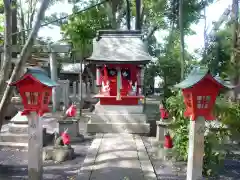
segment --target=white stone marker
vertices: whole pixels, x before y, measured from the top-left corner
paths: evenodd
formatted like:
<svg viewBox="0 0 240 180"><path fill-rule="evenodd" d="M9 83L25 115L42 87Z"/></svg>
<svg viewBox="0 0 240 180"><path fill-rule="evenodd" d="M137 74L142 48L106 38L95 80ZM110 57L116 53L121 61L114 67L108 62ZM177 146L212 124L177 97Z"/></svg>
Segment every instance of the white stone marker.
<svg viewBox="0 0 240 180"><path fill-rule="evenodd" d="M188 155L187 174L187 180L201 180L202 178L203 159L204 153L204 140L205 122L205 118L203 117L199 117L194 121L190 120L189 133L189 140Z"/></svg>
<svg viewBox="0 0 240 180"><path fill-rule="evenodd" d="M49 56L50 60L50 66L51 78L52 80L57 82L58 78L57 69L57 65L56 54L55 52L51 52ZM55 112L60 109L60 105L58 89L57 88L59 87L56 87L52 88L52 98L53 112Z"/></svg>
<svg viewBox="0 0 240 180"><path fill-rule="evenodd" d="M28 145L28 172L29 180L42 180L42 155L43 141L43 137L42 124L41 119L36 112L31 112L29 113L31 114L27 115L28 121L28 134L29 132L28 138L29 136Z"/></svg>

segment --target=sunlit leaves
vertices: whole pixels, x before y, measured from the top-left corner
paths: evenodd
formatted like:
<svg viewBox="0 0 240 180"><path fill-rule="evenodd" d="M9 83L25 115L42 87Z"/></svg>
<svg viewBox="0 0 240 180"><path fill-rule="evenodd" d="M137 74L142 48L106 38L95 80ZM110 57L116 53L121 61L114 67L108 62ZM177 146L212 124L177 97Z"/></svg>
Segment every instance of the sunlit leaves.
<svg viewBox="0 0 240 180"><path fill-rule="evenodd" d="M86 44L91 44L92 39L96 36L97 29L98 30L103 29L107 29L111 28L110 22L109 22L106 11L105 10L103 5L97 7L95 7L81 13L74 15L69 19L68 23L62 26L62 30L64 33L66 39L70 38L70 39L75 47L79 47L83 44L88 45ZM90 6L96 4L92 1L87 5ZM79 10L75 7L75 11Z"/></svg>

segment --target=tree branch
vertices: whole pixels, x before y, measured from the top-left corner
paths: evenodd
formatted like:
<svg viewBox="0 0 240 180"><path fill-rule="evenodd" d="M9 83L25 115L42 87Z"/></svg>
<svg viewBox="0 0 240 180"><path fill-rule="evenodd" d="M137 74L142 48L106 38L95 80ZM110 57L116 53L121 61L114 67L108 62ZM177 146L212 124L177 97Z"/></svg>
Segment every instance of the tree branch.
<svg viewBox="0 0 240 180"><path fill-rule="evenodd" d="M156 24L149 32L145 39L146 40L148 40L155 32L158 28L158 26Z"/></svg>
<svg viewBox="0 0 240 180"><path fill-rule="evenodd" d="M13 88L12 88L8 85L13 82L19 76L23 66L25 65L26 61L29 57L31 54L31 52L33 45L35 38L36 40L37 34L41 25L41 20L44 18L45 12L47 8L50 1L51 0L43 0L38 12L36 19L36 21L32 30L25 45L24 46L20 54L20 59L16 65L14 69L10 78L9 83L6 88L3 96L0 103L0 126L1 128L4 118L8 103L9 102L13 92Z"/></svg>

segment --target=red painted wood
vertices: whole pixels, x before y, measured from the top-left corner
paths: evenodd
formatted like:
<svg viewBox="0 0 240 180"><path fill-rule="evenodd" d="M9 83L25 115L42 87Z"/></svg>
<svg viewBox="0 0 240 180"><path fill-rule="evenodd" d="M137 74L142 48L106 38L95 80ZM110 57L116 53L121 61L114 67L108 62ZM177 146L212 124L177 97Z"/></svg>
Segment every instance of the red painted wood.
<svg viewBox="0 0 240 180"><path fill-rule="evenodd" d="M182 90L184 98L184 102L186 107L184 114L187 117L191 117L192 120L197 120L195 119L199 116L203 116L207 120L215 120L215 118L212 113L213 108L215 103L215 101L220 89L222 88L222 85L215 80L213 78L211 75L206 75L203 79L193 86ZM204 105L203 107L199 108L197 104ZM209 101L206 100L206 97L210 97ZM200 100L198 100L198 96L199 97L203 98Z"/></svg>
<svg viewBox="0 0 240 180"><path fill-rule="evenodd" d="M107 99L106 99L104 95L104 98L100 98L100 104L109 105L137 105L139 100L139 97L134 97L130 99L129 98L125 98L124 96L129 97L128 94L132 89L129 82L130 81L123 77L122 78L122 88L120 91L122 99L123 100L120 100L116 101L117 89L117 76L111 77L112 76L107 76L107 72L105 66L101 68L101 74L102 80L109 81L109 85L110 89L109 95L114 97L111 97ZM107 67L111 69L111 68L115 68L120 67L121 69L125 69L126 68L130 69L130 73L131 81L134 83L136 83L137 79L137 75L139 71L139 69L136 65L130 64L123 64L119 65L113 64L108 64Z"/></svg>
<svg viewBox="0 0 240 180"><path fill-rule="evenodd" d="M43 115L45 112L49 112L48 106L52 92L52 88L47 86L46 86L37 80L31 75L25 75L25 76L20 79L22 80L17 81L15 84L21 96L23 105L24 105L24 110L23 115L25 112L25 114L31 111L35 111L38 112L39 115ZM29 94L29 97L27 97L26 93ZM37 96L37 100L36 98ZM35 102L36 100L36 104Z"/></svg>
<svg viewBox="0 0 240 180"><path fill-rule="evenodd" d="M138 102L139 98L130 98L132 99L128 98L123 98L120 100L116 100L116 97L112 98L100 98L100 104L103 105L138 105Z"/></svg>
<svg viewBox="0 0 240 180"><path fill-rule="evenodd" d="M100 94L96 95L95 97L100 99L100 104L103 105L137 105L139 104L139 100L144 98L144 96L124 96L120 97L123 99L119 100L116 100L116 96L104 96Z"/></svg>

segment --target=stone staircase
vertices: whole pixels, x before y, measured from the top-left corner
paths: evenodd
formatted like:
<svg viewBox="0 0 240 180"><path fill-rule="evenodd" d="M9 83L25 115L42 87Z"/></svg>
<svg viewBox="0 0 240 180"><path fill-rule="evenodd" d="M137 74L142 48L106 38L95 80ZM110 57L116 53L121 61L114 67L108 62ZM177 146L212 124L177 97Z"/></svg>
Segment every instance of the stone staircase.
<svg viewBox="0 0 240 180"><path fill-rule="evenodd" d="M87 132L90 133L129 133L144 134L148 134L150 129L149 125L147 122L147 118L145 114L143 112L143 106L139 105L135 106L131 106L111 105L112 106L106 105L100 105L98 102L95 106L95 110L90 116L92 117L87 125Z"/></svg>

